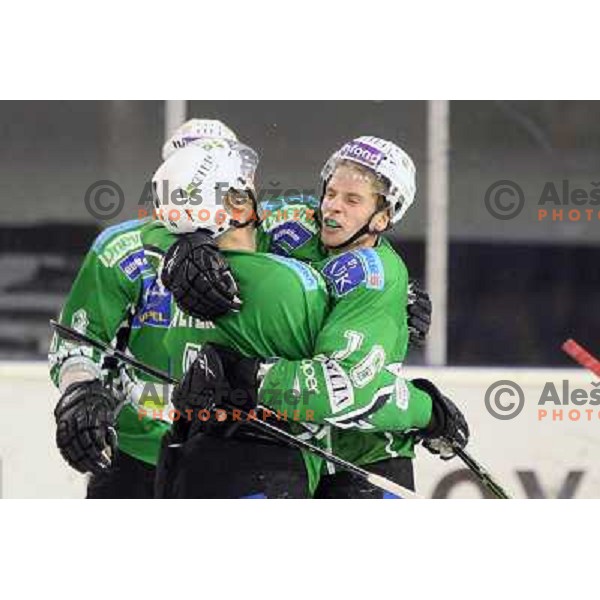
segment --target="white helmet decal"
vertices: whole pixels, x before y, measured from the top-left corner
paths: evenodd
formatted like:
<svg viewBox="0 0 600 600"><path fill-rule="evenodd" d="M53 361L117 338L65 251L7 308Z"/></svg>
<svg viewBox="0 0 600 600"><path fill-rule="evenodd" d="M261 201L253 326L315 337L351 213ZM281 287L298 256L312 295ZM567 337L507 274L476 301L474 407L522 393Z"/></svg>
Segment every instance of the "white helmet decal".
<svg viewBox="0 0 600 600"><path fill-rule="evenodd" d="M189 120L180 126L163 146L162 151L162 159L165 160L178 150L185 147L190 144L202 139L211 138L225 140L232 142L238 142L237 135L228 127L220 121L211 119L199 119L195 118Z"/></svg>

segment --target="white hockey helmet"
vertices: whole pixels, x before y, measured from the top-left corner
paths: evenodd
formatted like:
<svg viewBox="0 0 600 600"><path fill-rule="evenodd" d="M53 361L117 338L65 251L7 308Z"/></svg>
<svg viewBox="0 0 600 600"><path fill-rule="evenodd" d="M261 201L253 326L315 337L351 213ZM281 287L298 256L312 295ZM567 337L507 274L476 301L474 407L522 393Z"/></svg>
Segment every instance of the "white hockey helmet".
<svg viewBox="0 0 600 600"><path fill-rule="evenodd" d="M254 199L253 182L244 166L244 159L238 150L223 142L219 143L212 139L208 139L201 143L196 143L183 148L169 157L157 170L152 179L157 216L171 232L181 234L203 229L207 230L216 236L220 235L233 226L240 225L227 210L223 201L227 191L234 190L248 193ZM258 164L258 157L254 151L245 145L244 150L252 153Z"/></svg>
<svg viewBox="0 0 600 600"><path fill-rule="evenodd" d="M173 153L189 144L205 138L212 138L226 140L232 142L238 142L237 136L232 130L219 120L193 118L182 124L164 144L162 150L162 159L165 160L170 157Z"/></svg>
<svg viewBox="0 0 600 600"><path fill-rule="evenodd" d="M416 191L416 170L413 162L409 155L397 145L392 142L373 136L361 136L346 143L328 159L321 172L321 177L324 188L341 160L352 161L369 169L388 186L388 191L384 196L390 208L391 223L397 223L402 217L413 202Z"/></svg>

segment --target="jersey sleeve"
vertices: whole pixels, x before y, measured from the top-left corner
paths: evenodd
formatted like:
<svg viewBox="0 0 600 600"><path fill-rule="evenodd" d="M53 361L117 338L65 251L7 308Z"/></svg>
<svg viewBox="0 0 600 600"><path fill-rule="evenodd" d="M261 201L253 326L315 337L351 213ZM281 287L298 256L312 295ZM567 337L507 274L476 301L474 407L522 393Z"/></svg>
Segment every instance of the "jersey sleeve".
<svg viewBox="0 0 600 600"><path fill-rule="evenodd" d="M304 360L280 360L269 370L262 383L260 393L260 402L274 409L294 408L300 420L317 424L328 423L340 428L370 431L402 431L425 427L431 419L431 398L402 377L402 363L408 344L406 312L408 276L404 264L388 273L384 273L379 254L373 248L345 253L327 262L322 271L337 301L317 339L314 355Z"/></svg>
<svg viewBox="0 0 600 600"><path fill-rule="evenodd" d="M299 197L281 198L262 203L261 211L261 222L257 232L257 248L259 252L264 252L297 259L306 262L313 262L321 260L325 256L319 240L319 233L317 216L318 202L314 197L303 196Z"/></svg>
<svg viewBox="0 0 600 600"><path fill-rule="evenodd" d="M121 325L125 323L138 301L141 288L141 272L147 268L139 230L117 233L122 225L107 229L98 236L87 255L73 284L59 317L59 322L106 343L112 343ZM98 350L60 338L55 332L52 339L49 354L50 375L55 385L59 386L61 375L68 369L74 368L89 371L92 376L99 376L102 356Z"/></svg>

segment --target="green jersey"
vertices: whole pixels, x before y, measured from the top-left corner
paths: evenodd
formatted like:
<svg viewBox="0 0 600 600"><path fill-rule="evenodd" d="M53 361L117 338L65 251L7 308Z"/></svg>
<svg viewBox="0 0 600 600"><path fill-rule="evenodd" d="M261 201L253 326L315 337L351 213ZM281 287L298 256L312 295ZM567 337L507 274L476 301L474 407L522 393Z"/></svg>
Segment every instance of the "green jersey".
<svg viewBox="0 0 600 600"><path fill-rule="evenodd" d="M126 350L137 359L162 370L168 370L168 359L162 346L162 340L171 320L172 305L170 293L163 287L157 274L162 255L176 238L159 222L148 220L133 220L108 228L97 237L86 257L60 315L60 322L101 341ZM144 373L132 373L135 384L127 377L126 403L119 414L117 425L119 447L121 451L147 463L156 464L162 437L171 425L163 420L140 416L137 403L148 409L161 408L163 387L156 385L156 394L143 394L139 387L155 380ZM57 386L61 375L71 368L83 368L100 376L107 373L101 371L103 356L96 350L61 339L55 334L52 341L49 356L52 379ZM116 376L120 379L126 375L122 369Z"/></svg>
<svg viewBox="0 0 600 600"><path fill-rule="evenodd" d="M227 260L239 288L243 304L239 312L220 317L213 322L191 317L175 307L171 325L164 339L164 345L171 360L173 373L177 377L181 377L197 353L201 345L209 342L229 347L248 357L278 358L297 359L310 355L328 313L329 298L326 286L321 276L309 265L293 259L258 252L223 250L223 254Z"/></svg>
<svg viewBox="0 0 600 600"><path fill-rule="evenodd" d="M165 348L172 361L173 373L180 378L196 356L202 344L215 343L234 349L248 357L274 357L295 360L311 356L329 310L329 295L322 277L309 265L293 259L255 252L223 250L237 284L244 304L239 312L215 319L214 323L189 316L176 307L171 326L164 339ZM288 392L293 386L282 388L272 387L270 395L283 400L274 412L274 418L285 419L293 433L304 432L303 426L293 421L300 420L298 407L303 400L296 401ZM309 487L312 494L318 482L322 461L310 453L303 453L309 481ZM310 421L310 417L303 414L302 418Z"/></svg>
<svg viewBox="0 0 600 600"><path fill-rule="evenodd" d="M408 347L408 330L406 323L408 277L407 268L386 239L381 239L375 248L358 249L331 256L327 255L320 243L315 213L316 205L292 200L270 203L271 213L264 218L259 238L259 249L308 260L326 279L332 299L332 308L325 325L319 335L310 360L279 360L268 373L261 389L285 389L293 386L300 395L310 392L309 402L300 404L302 409L309 410L315 436L330 446L335 453L350 461L365 464L396 456L413 457L413 436L399 433L427 426L431 417L431 398L402 377L402 364ZM268 406L275 406L267 394L261 394L261 402Z"/></svg>

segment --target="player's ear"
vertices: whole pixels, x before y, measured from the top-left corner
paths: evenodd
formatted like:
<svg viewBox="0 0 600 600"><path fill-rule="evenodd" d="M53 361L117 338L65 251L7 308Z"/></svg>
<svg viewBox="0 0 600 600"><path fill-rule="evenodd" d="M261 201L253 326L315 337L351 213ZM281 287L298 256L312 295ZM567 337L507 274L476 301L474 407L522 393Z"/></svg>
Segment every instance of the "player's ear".
<svg viewBox="0 0 600 600"><path fill-rule="evenodd" d="M372 224L372 230L377 233L381 233L385 231L389 227L390 221L389 212L386 210L382 210L377 213L373 219Z"/></svg>

